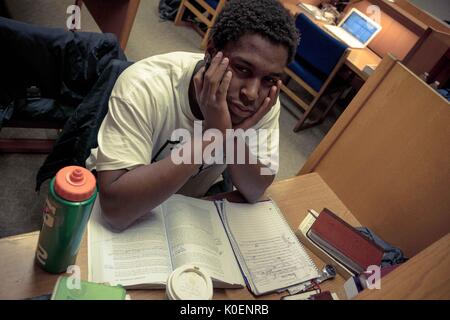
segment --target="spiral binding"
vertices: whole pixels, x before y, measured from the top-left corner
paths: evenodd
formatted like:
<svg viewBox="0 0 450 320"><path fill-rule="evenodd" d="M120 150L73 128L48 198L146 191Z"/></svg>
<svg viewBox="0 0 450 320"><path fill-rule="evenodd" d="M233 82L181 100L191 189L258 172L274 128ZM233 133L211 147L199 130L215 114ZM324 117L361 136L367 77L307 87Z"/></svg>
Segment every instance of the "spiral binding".
<svg viewBox="0 0 450 320"><path fill-rule="evenodd" d="M299 245L302 250L302 255L314 270L316 270L319 275L321 273L320 272L314 262L308 254L305 249L305 248L294 233L286 220L285 216L284 216L276 203L273 199L269 197L270 202L271 202L277 211L277 212L280 216L283 222L285 223L292 235L295 240Z"/></svg>

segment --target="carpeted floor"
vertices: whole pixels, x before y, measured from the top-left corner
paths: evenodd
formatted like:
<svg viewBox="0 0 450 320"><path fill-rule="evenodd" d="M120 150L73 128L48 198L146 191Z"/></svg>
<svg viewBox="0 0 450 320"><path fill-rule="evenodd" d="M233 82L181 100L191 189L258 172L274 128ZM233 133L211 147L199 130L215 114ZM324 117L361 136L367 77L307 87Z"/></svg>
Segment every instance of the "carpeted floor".
<svg viewBox="0 0 450 320"><path fill-rule="evenodd" d="M47 182L39 194L34 192L36 174L46 155L16 154L0 154L0 237L28 232L40 229L41 221L41 212L47 190ZM152 55L174 51L181 51L202 52L199 48L201 38L193 29L186 27L177 27L171 22L164 22L159 19L158 12L158 0L141 0L136 19L129 40L126 51L127 57L131 60L136 61ZM284 179L295 175L331 126L334 120L327 119L322 125L296 133L292 132L296 119L282 107L280 122L280 166L277 179ZM43 26L65 28L67 16L66 10L68 6L73 4L74 0L3 0L12 18L25 22ZM53 130L39 130L11 129L5 128L0 133L0 138L9 137L24 137L31 136L37 138L55 137L57 133ZM87 10L83 7L81 19L81 25L82 31L100 31ZM299 112L283 95L281 99L283 106L289 108L298 114Z"/></svg>

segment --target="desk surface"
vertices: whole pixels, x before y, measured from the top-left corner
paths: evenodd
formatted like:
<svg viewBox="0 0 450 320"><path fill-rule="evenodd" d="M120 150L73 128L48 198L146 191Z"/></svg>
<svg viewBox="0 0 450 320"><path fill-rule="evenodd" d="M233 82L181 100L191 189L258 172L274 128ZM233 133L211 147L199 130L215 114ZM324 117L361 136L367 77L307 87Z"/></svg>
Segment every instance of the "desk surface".
<svg viewBox="0 0 450 320"><path fill-rule="evenodd" d="M0 239L0 250L2 257L0 264L0 274L2 285L0 289L0 299L21 299L51 293L58 275L48 274L33 263L39 233L35 232L26 234ZM274 183L267 191L266 195L272 198L277 204L285 216L290 226L295 230L306 215L308 209L314 209L319 212L323 207L327 207L338 214L352 225L360 225L349 211L316 172L307 175L299 176ZM215 289L214 299L256 299L246 288L242 289ZM132 299L165 299L164 290L127 290ZM343 287L344 279L339 276L335 279L323 283L322 290L329 290L337 293L341 300L345 298ZM85 235L76 263L80 266L82 279L87 279L87 242ZM308 251L318 268L322 268L324 264L320 259ZM259 297L263 299L279 299L284 294L272 294Z"/></svg>
<svg viewBox="0 0 450 320"><path fill-rule="evenodd" d="M377 65L381 62L381 58L378 55L368 48L358 49L354 49L350 48L350 52L345 62L345 66L346 65L357 75L362 79L366 81L369 76L362 71L366 65ZM287 8L294 17L300 13L304 13L314 22L321 27L324 23L315 19L309 15L300 7L295 3L299 3L302 1L288 0L281 0L282 4ZM326 29L323 30L327 31Z"/></svg>

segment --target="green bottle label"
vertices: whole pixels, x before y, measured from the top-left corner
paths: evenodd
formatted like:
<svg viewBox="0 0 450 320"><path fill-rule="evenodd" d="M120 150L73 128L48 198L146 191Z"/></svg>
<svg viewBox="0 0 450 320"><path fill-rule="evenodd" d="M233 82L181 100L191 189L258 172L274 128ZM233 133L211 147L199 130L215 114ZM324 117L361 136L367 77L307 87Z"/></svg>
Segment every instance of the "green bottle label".
<svg viewBox="0 0 450 320"><path fill-rule="evenodd" d="M56 273L65 272L67 268L75 263L76 258L96 196L96 192L87 200L79 202L73 202L63 199L57 195L54 189L55 178L50 182L49 194L46 200L43 212L43 223L36 252L36 260L43 269L49 272Z"/></svg>

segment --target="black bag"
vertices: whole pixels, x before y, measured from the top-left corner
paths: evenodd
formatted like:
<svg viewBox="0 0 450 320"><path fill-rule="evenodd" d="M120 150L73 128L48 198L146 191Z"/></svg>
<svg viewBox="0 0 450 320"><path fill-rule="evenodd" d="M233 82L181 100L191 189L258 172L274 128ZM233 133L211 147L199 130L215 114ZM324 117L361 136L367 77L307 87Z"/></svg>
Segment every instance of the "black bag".
<svg viewBox="0 0 450 320"><path fill-rule="evenodd" d="M164 20L170 20L174 21L177 14L177 12L181 2L181 0L160 0L159 5L159 14L161 19Z"/></svg>

